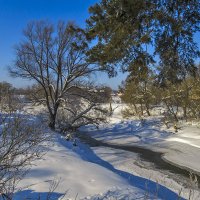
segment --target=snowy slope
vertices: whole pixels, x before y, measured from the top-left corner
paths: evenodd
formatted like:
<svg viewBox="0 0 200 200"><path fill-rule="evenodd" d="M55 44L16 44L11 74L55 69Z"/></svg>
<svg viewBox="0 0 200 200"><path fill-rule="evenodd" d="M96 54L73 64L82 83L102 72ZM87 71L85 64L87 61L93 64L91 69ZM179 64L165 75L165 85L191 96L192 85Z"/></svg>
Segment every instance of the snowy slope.
<svg viewBox="0 0 200 200"><path fill-rule="evenodd" d="M164 185L177 193L181 190L181 186L166 176L151 169L147 170L134 163L137 162L137 155L129 154L126 152L100 147L90 148L85 145L80 143L78 147L73 147L72 143L66 141L55 133L51 143L48 145L46 154L43 160L37 162L30 171L20 185L23 190L16 195L16 200L21 199L22 196L26 195L30 197L35 197L39 195L44 199L48 192L51 181L55 179L60 180L58 187L54 190L55 200L60 197L67 191L66 199L101 199L127 199L133 199L137 197L141 199L141 196L152 194L151 199L156 199L158 195L162 199L168 199L170 200L177 199L177 195L161 185ZM147 119L142 123L138 119L125 120L122 118L121 111L125 105L121 104L113 104L114 112L113 116L109 119L109 123L100 125L98 130L92 126L88 126L81 129L86 131L93 137L104 142L109 143L128 145L138 145L146 148L150 148L157 151L161 151L165 153L165 158L180 165L198 169L200 162L194 155L200 143L198 140L199 129L196 127L185 127L177 134L173 134L173 130L168 130L160 124L160 120L152 117ZM181 195L187 199L188 192L183 191ZM34 108L29 110L35 114ZM156 182L148 181L148 179L154 180ZM148 183L151 187L147 187Z"/></svg>
<svg viewBox="0 0 200 200"><path fill-rule="evenodd" d="M140 197L145 195L145 191L130 184L129 180L122 176L121 176L114 170L109 169L103 165L97 163L101 162L95 154L86 146L80 144L80 147L73 147L72 143L66 141L58 135L55 135L53 141L47 148L48 151L42 160L38 161L32 168L25 178L21 181L19 187L23 190L17 193L15 199L18 200L27 197L31 199L35 199L40 195L41 199L44 199L47 194L49 190L50 184L52 180L60 180L58 186L53 193L52 199L57 199L60 197L67 191L66 198L64 199L95 199L99 196L110 196L111 194L118 199L118 195L129 196L129 199Z"/></svg>
<svg viewBox="0 0 200 200"><path fill-rule="evenodd" d="M200 128L196 127L193 127L185 125L182 128L177 134L174 134L169 137L163 142L163 146L167 147L168 149L165 154L164 157L166 159L181 166L189 168L195 171L200 172Z"/></svg>
<svg viewBox="0 0 200 200"><path fill-rule="evenodd" d="M98 130L92 126L83 127L81 130L84 133L90 134L94 138L105 143L109 144L113 144L127 146L139 146L143 148L163 153L163 158L168 161L168 162L178 166L200 172L200 128L196 125L194 126L184 123L181 124L181 128L176 134L172 128L168 129L161 123L161 119L157 116L145 118L142 122L136 118L128 119L123 119L121 112L121 110L126 106L122 104L115 105L115 109L116 108L113 114L109 120L109 123L100 125ZM138 174L143 177L156 181L158 180L159 183L164 185L176 192L180 191L180 185L174 182L167 177L162 174L157 173L153 170L146 171L137 169L136 165L132 173L134 174ZM190 193L187 189L183 191L183 187L182 189L183 196L187 197L187 193ZM129 166L124 170L130 171L131 167ZM127 160L125 163L124 168L127 164ZM198 198L193 199L199 199L199 194L197 194ZM189 172L188 175L189 178Z"/></svg>

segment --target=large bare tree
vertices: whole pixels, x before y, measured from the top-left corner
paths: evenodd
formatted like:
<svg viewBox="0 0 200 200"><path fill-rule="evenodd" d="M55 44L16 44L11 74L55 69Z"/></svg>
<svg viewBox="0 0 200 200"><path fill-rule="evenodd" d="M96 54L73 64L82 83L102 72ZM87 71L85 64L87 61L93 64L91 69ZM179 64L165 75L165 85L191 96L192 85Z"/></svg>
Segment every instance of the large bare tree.
<svg viewBox="0 0 200 200"><path fill-rule="evenodd" d="M21 43L16 46L16 58L14 66L10 68L11 75L35 80L43 89L45 96L45 103L48 109L49 115L49 128L55 129L56 118L58 110L63 100L64 96L73 88L78 87L81 81L85 81L90 74L98 70L98 66L87 62L88 43L84 31L71 23L58 22L57 26L45 21L30 22L24 32L24 38Z"/></svg>

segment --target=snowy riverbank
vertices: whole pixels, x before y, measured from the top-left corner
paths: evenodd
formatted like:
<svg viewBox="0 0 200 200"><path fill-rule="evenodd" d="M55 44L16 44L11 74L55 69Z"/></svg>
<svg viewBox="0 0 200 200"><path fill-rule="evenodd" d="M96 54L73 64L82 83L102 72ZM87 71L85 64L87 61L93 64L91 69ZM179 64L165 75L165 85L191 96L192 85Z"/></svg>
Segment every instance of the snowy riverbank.
<svg viewBox="0 0 200 200"><path fill-rule="evenodd" d="M35 199L39 194L43 200L48 193L52 180L59 180L58 185L52 193L54 199L59 199L66 193L65 199L109 199L111 196L116 199L127 199L131 199L144 197L145 198L156 199L156 198L173 200L178 198L178 194L187 199L191 191L178 182L172 179L161 171L155 170L153 165L140 159L137 153L128 152L124 150L101 147L90 147L80 142L77 147L73 147L73 142L69 142L55 133L50 133L54 136L50 144L46 148L47 152L42 160L36 162L27 175L19 185L22 189L16 196L15 200L19 200L23 196L27 196ZM159 151L164 153L164 158L182 166L193 167L198 166L199 161L195 152L199 145L198 138L199 131L198 127L193 127L187 126L174 135L173 131L162 126L159 119L152 117L145 120L143 124L138 119L124 120L120 112L124 105L117 105L113 115L107 124L101 124L98 129L92 126L87 126L82 129L96 139L107 143L130 146L134 145ZM198 199L196 191L192 199ZM188 130L193 133L187 134ZM49 132L48 128L46 131Z"/></svg>

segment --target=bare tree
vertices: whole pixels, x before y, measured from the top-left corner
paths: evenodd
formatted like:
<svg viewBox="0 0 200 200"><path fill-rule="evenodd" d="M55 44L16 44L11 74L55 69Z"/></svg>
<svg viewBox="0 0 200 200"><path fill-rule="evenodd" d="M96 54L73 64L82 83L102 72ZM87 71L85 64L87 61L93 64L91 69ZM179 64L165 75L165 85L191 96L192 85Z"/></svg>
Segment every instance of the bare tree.
<svg viewBox="0 0 200 200"><path fill-rule="evenodd" d="M58 109L60 106L63 98L72 87L78 87L76 83L87 79L90 74L98 70L98 66L87 62L87 57L88 43L84 31L71 23L59 22L56 27L52 24L45 21L41 21L37 22L33 22L28 25L24 32L24 39L16 48L16 58L14 66L10 68L11 75L35 80L43 89L45 96L45 103L48 109L49 115L49 128L55 129L56 118Z"/></svg>
<svg viewBox="0 0 200 200"><path fill-rule="evenodd" d="M47 136L41 132L41 127L30 121L26 117L24 118L20 115L1 114L0 119L0 198L7 199L11 199L14 192L18 183L24 176L34 160L40 158L43 153L43 149L39 145L45 140L46 142Z"/></svg>

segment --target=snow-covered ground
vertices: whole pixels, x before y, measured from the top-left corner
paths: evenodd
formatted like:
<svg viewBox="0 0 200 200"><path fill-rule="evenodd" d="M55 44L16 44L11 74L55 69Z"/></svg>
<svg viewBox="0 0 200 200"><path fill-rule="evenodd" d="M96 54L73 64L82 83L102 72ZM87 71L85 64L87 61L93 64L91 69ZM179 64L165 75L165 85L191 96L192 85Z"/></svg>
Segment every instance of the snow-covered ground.
<svg viewBox="0 0 200 200"><path fill-rule="evenodd" d="M43 159L33 164L35 164L27 175L20 184L20 187L25 188L16 196L20 197L15 199L21 199L22 195L27 195L33 198L37 195L41 194L45 197L49 190L50 185L52 180L59 180L59 184L54 192L58 197L67 192L66 199L73 199L77 198L79 199L93 195L105 192L109 190L114 190L120 188L126 188L129 186L131 187L126 180L121 177L110 170L108 170L100 165L95 164L87 160L90 155L88 155L87 148L74 147L71 142L68 142L64 139L59 136L55 134L53 140L47 148L47 152ZM144 193L138 189L130 188L136 196Z"/></svg>
<svg viewBox="0 0 200 200"><path fill-rule="evenodd" d="M200 128L198 124L193 124L185 123L179 124L180 128L176 134L173 127L168 129L161 121L161 119L157 116L145 118L146 119L142 121L136 118L130 119L123 119L121 112L125 105L114 104L113 107L116 108L112 116L109 120L109 123L100 125L98 129L92 126L89 126L82 128L83 133L86 133L90 135L94 138L108 144L114 144L126 146L139 146L143 148L163 153L163 158L168 162L186 169L200 173L200 157L197 155L200 155ZM168 187L177 192L181 186L170 182L163 174L155 174L155 170L153 173L149 171L142 174L140 169L139 171L139 175L147 178L149 176L151 180L157 181L161 184L163 184ZM134 170L135 174L136 170L137 166Z"/></svg>
<svg viewBox="0 0 200 200"><path fill-rule="evenodd" d="M130 160L133 160L134 156L123 151L101 148L90 148L86 145L78 142L78 146L74 147L72 142L68 142L60 136L52 133L54 137L52 142L48 144L46 155L32 167L29 172L19 185L23 190L16 195L16 200L26 196L33 199L40 195L43 200L48 193L52 179L53 180L59 180L59 184L53 193L52 199L58 199L67 191L65 199L138 199L177 199L178 195L166 188L156 183L138 176L135 176L134 173L130 173L123 169L122 165L125 161L130 164Z"/></svg>
<svg viewBox="0 0 200 200"><path fill-rule="evenodd" d="M55 133L51 133L53 137L51 142L46 147L47 152L42 160L37 161L23 180L19 184L21 191L16 194L15 199L18 200L25 196L34 199L40 195L41 200L45 198L51 188L52 180L57 180L58 185L52 193L52 199L60 199L65 192L66 194L65 199L149 199L158 199L156 198L171 200L178 198L178 193L187 200L190 190L188 189L183 189L181 184L172 179L161 171L155 170L151 164L140 159L138 154L122 150L105 147L90 147L80 142L77 147L73 146L72 142L67 141L59 135ZM198 157L200 142L200 129L196 126L182 125L182 129L175 134L173 129L166 129L160 122L160 118L151 117L142 122L136 119L123 120L121 112L124 106L123 104L114 104L114 112L108 123L100 125L98 130L92 126L83 127L82 131L86 132L96 139L108 143L132 146L140 146L164 153L164 158L178 165L189 167L200 172L200 160ZM25 108L33 115L42 109L37 107L33 108ZM199 198L196 192L192 199L194 200ZM51 132L47 128L46 132Z"/></svg>

